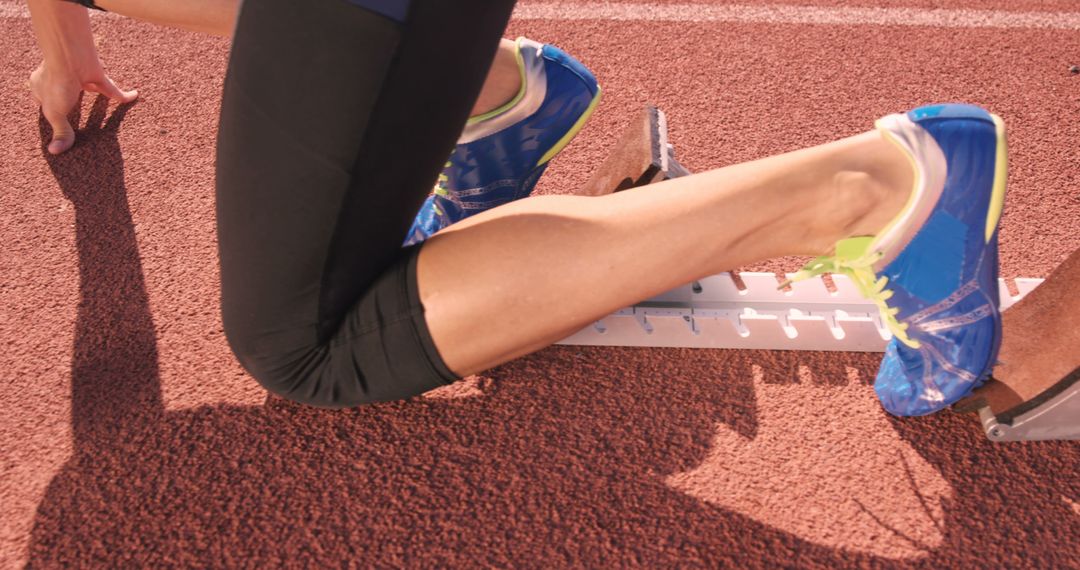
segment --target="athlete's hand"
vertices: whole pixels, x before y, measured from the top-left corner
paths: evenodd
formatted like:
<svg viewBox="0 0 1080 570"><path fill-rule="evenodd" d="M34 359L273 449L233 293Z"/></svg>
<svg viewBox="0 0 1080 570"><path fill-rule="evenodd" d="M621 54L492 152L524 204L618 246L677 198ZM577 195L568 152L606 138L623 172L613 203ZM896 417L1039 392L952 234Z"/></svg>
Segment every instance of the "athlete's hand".
<svg viewBox="0 0 1080 570"><path fill-rule="evenodd" d="M127 103L135 100L139 96L136 90L125 91L120 89L105 73L100 63L81 71L49 68L44 62L30 74L29 83L31 94L41 107L42 113L52 128L53 134L52 139L47 148L49 153L56 155L68 150L75 143L75 130L67 118L78 102L80 93L84 91L98 93L120 103Z"/></svg>

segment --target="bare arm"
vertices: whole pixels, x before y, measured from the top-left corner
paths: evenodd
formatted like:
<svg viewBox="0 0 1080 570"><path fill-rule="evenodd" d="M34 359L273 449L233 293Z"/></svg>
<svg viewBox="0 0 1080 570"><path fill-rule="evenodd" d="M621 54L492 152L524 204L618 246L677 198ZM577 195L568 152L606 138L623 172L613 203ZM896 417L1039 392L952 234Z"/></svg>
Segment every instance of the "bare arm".
<svg viewBox="0 0 1080 570"><path fill-rule="evenodd" d="M240 4L240 0L96 0L96 4L104 10L151 23L221 36L231 36Z"/></svg>
<svg viewBox="0 0 1080 570"><path fill-rule="evenodd" d="M33 30L44 55L44 63L48 66L56 69L79 66L89 66L97 60L97 54L93 47L93 43L87 10L73 3L50 0L28 0Z"/></svg>
<svg viewBox="0 0 1080 570"><path fill-rule="evenodd" d="M47 150L53 154L63 153L75 143L75 132L67 118L83 90L100 93L125 104L138 96L137 91L124 91L118 88L106 74L97 53L86 8L72 2L57 0L28 0L34 32L45 60L30 76L29 84L32 95L41 106L42 112L54 132ZM223 36L231 35L241 0L186 0L182 2L171 0L99 0L96 5L106 10L153 23Z"/></svg>
<svg viewBox="0 0 1080 570"><path fill-rule="evenodd" d="M121 91L105 73L97 54L86 8L74 4L52 0L28 0L33 29L45 60L31 73L29 84L32 95L41 106L42 113L52 128L53 134L47 150L54 155L64 152L74 144L75 132L66 117L78 100L79 94L84 90L99 93L121 102L130 102L138 96L137 91Z"/></svg>

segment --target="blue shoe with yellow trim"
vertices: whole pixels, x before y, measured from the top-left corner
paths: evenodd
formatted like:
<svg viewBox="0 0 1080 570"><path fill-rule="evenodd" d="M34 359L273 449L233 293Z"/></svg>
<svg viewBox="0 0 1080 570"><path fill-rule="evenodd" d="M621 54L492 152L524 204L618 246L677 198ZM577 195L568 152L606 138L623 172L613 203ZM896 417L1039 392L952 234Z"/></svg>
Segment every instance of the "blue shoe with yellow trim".
<svg viewBox="0 0 1080 570"><path fill-rule="evenodd" d="M438 231L467 217L529 195L551 160L581 129L599 102L601 89L592 73L580 63L556 47L520 38L516 41L518 66L521 74L521 89L512 100L494 111L469 119L463 132L432 193L423 204L404 242L406 246L424 241Z"/></svg>
<svg viewBox="0 0 1080 570"><path fill-rule="evenodd" d="M796 278L803 278L827 272L845 274L855 282L865 296L875 301L893 335L875 381L875 390L886 411L901 416L922 415L938 411L964 397L988 378L997 357L1001 336L1001 318L999 314L997 228L1005 196L1007 155L1004 123L998 117L971 105L947 104L922 107L880 119L875 125L885 138L902 150L914 166L916 183L911 196L900 214L878 236L853 238L838 242L836 255L814 259Z"/></svg>

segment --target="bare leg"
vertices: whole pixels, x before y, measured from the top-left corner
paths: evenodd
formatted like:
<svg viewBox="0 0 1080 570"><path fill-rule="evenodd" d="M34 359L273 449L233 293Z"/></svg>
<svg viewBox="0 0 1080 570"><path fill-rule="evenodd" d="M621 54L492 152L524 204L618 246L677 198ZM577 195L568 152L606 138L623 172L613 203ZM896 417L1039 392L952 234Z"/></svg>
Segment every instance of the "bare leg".
<svg viewBox="0 0 1080 570"><path fill-rule="evenodd" d="M516 55L515 41L502 39L500 45L479 96L470 114L474 116L494 110L514 97L520 88L521 80Z"/></svg>
<svg viewBox="0 0 1080 570"><path fill-rule="evenodd" d="M873 235L899 212L913 185L913 173L907 159L874 131L832 143L602 197L540 196L517 201L468 218L432 237L423 247L418 264L419 288L433 340L449 368L461 376L475 373L556 342L599 317L673 287L750 262L785 255L828 253L837 240L856 235Z"/></svg>

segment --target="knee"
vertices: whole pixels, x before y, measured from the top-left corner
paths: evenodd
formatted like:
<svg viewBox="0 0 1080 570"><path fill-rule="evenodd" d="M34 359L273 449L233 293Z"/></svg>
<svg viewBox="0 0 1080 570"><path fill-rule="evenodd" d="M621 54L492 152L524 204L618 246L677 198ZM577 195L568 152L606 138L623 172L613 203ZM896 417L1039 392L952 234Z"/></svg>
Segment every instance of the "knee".
<svg viewBox="0 0 1080 570"><path fill-rule="evenodd" d="M233 352L246 371L266 390L290 401L316 407L336 409L407 399L443 385L448 381L407 355L389 356L379 342L368 338L356 338L345 341L316 342L313 333L305 342L296 342L296 338L255 341L249 337L227 329L226 336Z"/></svg>
<svg viewBox="0 0 1080 570"><path fill-rule="evenodd" d="M240 287L234 280L227 296L223 286L222 315L226 337L239 362L266 389L289 400L320 407L338 408L410 398L458 379L444 364L427 330L421 303L410 273L410 257L381 275L347 310L341 321L321 328L312 304L298 304L288 297L271 301L242 293L258 287Z"/></svg>
<svg viewBox="0 0 1080 570"><path fill-rule="evenodd" d="M313 343L288 344L258 339L226 326L226 338L233 353L245 371L269 392L291 401L316 407L337 408L359 405L366 402L343 401L340 392L332 386L328 387L322 377L325 358L325 348Z"/></svg>

